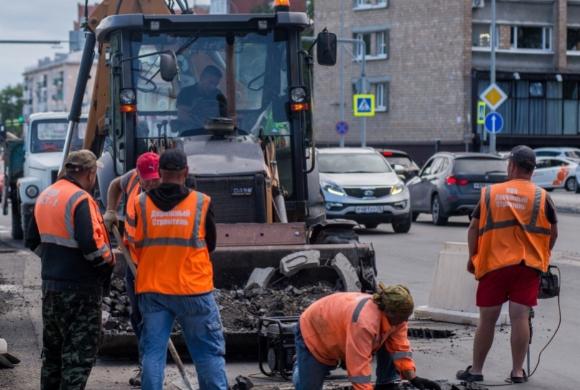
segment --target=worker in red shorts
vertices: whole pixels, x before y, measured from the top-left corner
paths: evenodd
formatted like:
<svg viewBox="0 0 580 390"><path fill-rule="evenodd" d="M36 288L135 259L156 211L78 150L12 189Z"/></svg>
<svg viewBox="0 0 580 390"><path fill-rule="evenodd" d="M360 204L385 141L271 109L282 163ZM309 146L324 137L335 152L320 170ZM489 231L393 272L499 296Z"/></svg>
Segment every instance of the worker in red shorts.
<svg viewBox="0 0 580 390"><path fill-rule="evenodd" d="M476 299L480 312L480 319L474 341L473 364L457 373L457 379L470 382L483 381L483 365L493 342L495 326L503 304L508 300L511 326L512 369L510 376L512 383L522 383L527 381L527 375L523 369L523 365L530 339L529 320L530 308L536 305L539 287L540 272L547 272L551 251L557 239L557 219L554 205L547 193L531 181L536 162L534 151L526 146L517 146L511 152L508 165L508 181L482 189L480 201L472 215L472 220L468 230L469 261L466 268L479 281Z"/></svg>

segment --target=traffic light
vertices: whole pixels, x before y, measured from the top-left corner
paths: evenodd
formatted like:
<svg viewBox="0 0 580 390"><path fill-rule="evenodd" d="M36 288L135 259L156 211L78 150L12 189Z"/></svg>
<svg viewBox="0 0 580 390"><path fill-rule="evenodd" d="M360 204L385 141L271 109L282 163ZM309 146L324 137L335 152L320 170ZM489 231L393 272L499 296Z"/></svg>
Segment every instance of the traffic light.
<svg viewBox="0 0 580 390"><path fill-rule="evenodd" d="M18 117L18 122L20 125L24 124L24 118L22 115Z"/></svg>

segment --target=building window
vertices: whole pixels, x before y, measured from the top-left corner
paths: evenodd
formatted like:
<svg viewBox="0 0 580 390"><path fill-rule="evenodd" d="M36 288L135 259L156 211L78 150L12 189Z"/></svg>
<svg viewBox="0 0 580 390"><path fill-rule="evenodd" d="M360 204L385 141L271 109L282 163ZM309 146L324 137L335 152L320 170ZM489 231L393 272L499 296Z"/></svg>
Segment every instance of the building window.
<svg viewBox="0 0 580 390"><path fill-rule="evenodd" d="M372 83L371 85L375 95L375 110L378 112L387 112L389 107L388 103L389 101L389 86L388 82L380 82L376 83Z"/></svg>
<svg viewBox="0 0 580 390"><path fill-rule="evenodd" d="M388 32L386 31L376 32L376 55L379 56L387 56L387 52Z"/></svg>
<svg viewBox="0 0 580 390"><path fill-rule="evenodd" d="M570 51L580 51L580 28L568 28L567 31L567 50Z"/></svg>
<svg viewBox="0 0 580 390"><path fill-rule="evenodd" d="M377 9L375 8L386 8L388 5L388 0L353 0L353 9L356 10Z"/></svg>
<svg viewBox="0 0 580 390"><path fill-rule="evenodd" d="M511 26L511 48L514 49L540 50L545 51L550 51L552 48L552 27L521 26Z"/></svg>
<svg viewBox="0 0 580 390"><path fill-rule="evenodd" d="M505 125L502 135L513 136L525 136L532 135L549 136L580 135L580 117L579 82L575 80L565 80L561 82L554 80L521 80L498 80L498 84L508 95L508 100L498 108L498 112L503 116ZM483 92L489 85L489 80L480 80L478 84L478 91Z"/></svg>
<svg viewBox="0 0 580 390"><path fill-rule="evenodd" d="M389 35L388 30L381 30L383 31L364 32L354 33L353 38L357 40L363 40L365 43L364 47L366 58L371 60L376 59L388 59ZM363 45L358 44L355 53L356 60L361 60L363 52Z"/></svg>
<svg viewBox="0 0 580 390"><path fill-rule="evenodd" d="M491 29L489 24L474 24L472 30L472 47L490 48L491 36ZM496 48L500 47L499 46L500 36L500 28L499 25L496 29L496 34L495 38L496 44Z"/></svg>

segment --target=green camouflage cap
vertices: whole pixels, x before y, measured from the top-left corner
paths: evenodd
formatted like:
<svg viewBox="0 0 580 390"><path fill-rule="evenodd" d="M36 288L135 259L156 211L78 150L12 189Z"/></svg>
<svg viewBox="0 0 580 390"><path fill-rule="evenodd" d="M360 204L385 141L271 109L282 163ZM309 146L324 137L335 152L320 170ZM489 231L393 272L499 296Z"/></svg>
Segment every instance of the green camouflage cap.
<svg viewBox="0 0 580 390"><path fill-rule="evenodd" d="M65 167L68 172L79 172L88 169L96 168L99 164L95 155L92 151L84 149L82 150L70 152L65 161Z"/></svg>
<svg viewBox="0 0 580 390"><path fill-rule="evenodd" d="M414 306L414 302L409 290L406 286L398 284L399 285L386 286L381 282L377 291L373 296L373 300L379 307L383 311L389 315L392 315L409 317L413 314Z"/></svg>

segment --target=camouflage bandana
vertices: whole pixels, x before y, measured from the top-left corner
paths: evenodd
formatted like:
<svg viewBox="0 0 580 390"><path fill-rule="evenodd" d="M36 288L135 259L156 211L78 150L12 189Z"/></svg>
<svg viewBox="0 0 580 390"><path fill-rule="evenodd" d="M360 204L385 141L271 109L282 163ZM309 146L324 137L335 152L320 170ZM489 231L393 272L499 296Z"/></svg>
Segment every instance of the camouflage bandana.
<svg viewBox="0 0 580 390"><path fill-rule="evenodd" d="M414 307L414 302L412 297L408 288L402 285L385 286L381 281L376 293L373 294L373 300L379 307L383 311L388 315L405 316L409 317L412 315Z"/></svg>

